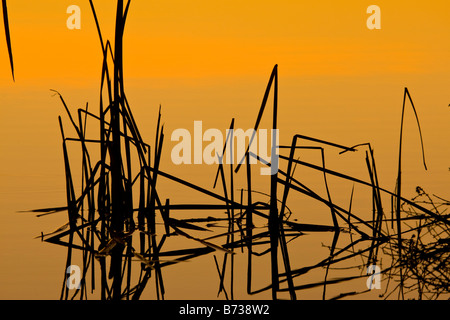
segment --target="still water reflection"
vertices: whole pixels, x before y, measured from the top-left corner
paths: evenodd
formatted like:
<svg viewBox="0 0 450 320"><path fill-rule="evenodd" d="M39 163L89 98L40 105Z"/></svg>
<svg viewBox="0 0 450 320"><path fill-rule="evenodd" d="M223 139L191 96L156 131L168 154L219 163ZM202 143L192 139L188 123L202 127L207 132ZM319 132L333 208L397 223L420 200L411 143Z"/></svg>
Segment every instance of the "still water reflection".
<svg viewBox="0 0 450 320"><path fill-rule="evenodd" d="M182 262L161 254L159 263L167 265L155 271L151 255L128 252L135 270L130 278L130 288L143 280L148 269L152 271L141 297L154 299L163 295L161 284L162 279L165 299L209 299L219 297L270 299L274 294L269 286L273 281L271 259L269 227L267 215L254 215L254 228L248 228L248 181L243 166L233 182L234 214L236 219L230 224L226 207L205 210L180 208L175 205L200 204L225 205L224 197L231 199L230 168L224 167L227 186L226 197L220 179L216 188L212 189L218 166L174 166L170 160L170 150L174 143L169 141L171 130L190 126L199 117L181 109L162 108L165 137L160 170L213 192L223 198L213 198L163 175L158 176L157 189L163 206L169 198L171 225L158 213L155 223L157 243L165 238L162 253L189 248L190 259ZM395 250L397 225L383 220L378 229L374 227L378 212L384 211L383 219L392 219L390 194L380 192L382 208L377 207L372 187L331 174L337 172L371 183L366 161L365 146L358 148L358 152L341 154L332 147L325 146L327 173L326 186L321 168L323 160L317 150L304 150L295 154L304 163L312 163L318 167L312 168L296 163L293 184L286 202L282 223L286 239L277 245L277 264L281 290L276 296L319 299L336 297L341 294L367 291L366 266L375 253L370 250L329 266L325 263L371 247L375 229L388 237L384 250L380 244L376 262L384 271L381 291L373 290L361 295L365 299L377 298L380 293L396 292L389 298L398 298L398 292L392 284L400 279L393 277L388 287L388 271L399 272L398 266L392 265L399 257ZM67 223L67 210L35 218L36 213L18 212L36 208L66 206L66 188L60 135L56 115L65 113L57 98L39 88L26 95L31 89L18 86L9 89L1 105L8 105L2 118L1 199L2 213L2 298L59 298L65 274L67 248L39 241L33 237L48 233ZM421 113L418 102L429 170L421 169L419 144L413 115L406 119L403 187L405 200L419 195L420 208L406 204L402 209L403 216L427 217L403 222L401 230L415 230L404 234L404 247L420 234L416 228L419 222L421 233L428 237L421 246L416 240L416 250L445 250L445 241L433 234L448 235L446 225L433 214L444 213L448 179L446 160L448 129L443 124L445 117L440 118L431 112ZM300 109L279 108L280 143L288 146L294 133L302 133L349 147L369 141L369 133L373 134L377 174L380 187L394 193L397 162L398 112L393 112L396 122L387 116L384 125L371 129L374 121L381 123L376 114L370 119L362 115L357 121L353 118L335 122L334 111L327 114L302 116ZM258 112L257 102L250 108L244 98L245 109L234 106L230 100L221 103L231 103L233 112L218 107L215 112L203 120L212 127L227 128L230 121L217 118L217 110L224 110L224 116L233 115L242 127L252 127ZM96 266L96 288L92 296L92 275L89 268L86 277L86 294L95 298L101 298L101 264L98 255L101 248L95 247L97 257L92 251L84 257L74 250L72 264ZM252 209L270 215L270 178L253 175L251 201L260 205ZM155 140L157 109L135 108L133 112L142 134L147 142ZM78 197L86 181L82 177L80 150L75 142L69 145L74 188ZM253 241L261 244L252 248L251 265L249 269L249 244L245 240L248 233L261 235ZM70 110L75 113L75 105L87 100L77 97L77 92L69 91L66 101L75 101ZM280 176L277 209L281 211L285 177ZM138 231L132 235L134 248L139 248L140 239L139 228L134 229L130 226L127 232ZM77 136L66 117L64 123L66 136ZM94 138L99 131L92 120L87 127L88 134ZM251 274L250 292L268 288L263 292L249 296L247 292L249 270ZM240 93L249 100L258 96L256 89ZM422 191L416 192L416 185L421 185L430 196L436 208L429 204L430 200ZM96 102L95 89L87 88L87 97ZM287 159L281 159L280 170L288 172ZM324 144L307 141L303 146L319 146ZM134 98L137 105L146 100L146 96ZM270 129L270 115L261 124ZM292 282L285 274L285 267L291 270ZM152 267L141 272L142 261ZM90 226L83 231L83 237L94 230ZM404 256L416 257L413 251L404 251ZM83 217L87 220L89 214L85 203ZM99 151L91 151L92 158L98 159ZM185 222L191 225L182 225L184 219L205 219ZM135 195L134 207L139 207L139 197ZM176 106L182 104L176 99L169 100ZM133 219L138 224L138 213L134 212ZM164 237L168 225L171 236ZM324 199L336 205L333 210ZM373 170L373 163L369 153L369 165ZM334 232L337 220L340 232ZM337 255L328 261L331 251ZM140 167L133 163L133 173ZM221 274L225 275L221 291ZM125 276L122 284L125 289L127 281ZM154 235L141 232L146 238ZM437 141L426 136L440 137ZM289 156L289 152L281 151L282 155ZM325 278L329 283L324 291ZM305 193L310 188L316 193ZM191 109L201 100L195 100ZM417 298L418 290L411 293ZM436 229L426 229L427 224ZM367 125L370 129L360 130Z"/></svg>

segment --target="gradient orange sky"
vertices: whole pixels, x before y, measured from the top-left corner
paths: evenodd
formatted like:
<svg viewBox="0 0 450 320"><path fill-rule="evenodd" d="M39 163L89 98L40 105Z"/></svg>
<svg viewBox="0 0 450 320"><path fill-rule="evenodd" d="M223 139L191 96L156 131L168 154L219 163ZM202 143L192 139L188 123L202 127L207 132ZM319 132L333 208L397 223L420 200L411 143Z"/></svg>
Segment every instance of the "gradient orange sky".
<svg viewBox="0 0 450 320"><path fill-rule="evenodd" d="M325 139L333 136L342 141L353 140L358 131L358 140L369 141L383 138L384 149L395 150L403 89L408 86L418 107L428 151L431 159L439 159L439 170L448 172L448 163L442 155L442 143L450 139L448 128L450 93L450 21L448 17L450 2L444 0L434 1L290 1L161 1L132 0L124 37L124 66L125 84L136 118L147 126L161 103L168 130L191 126L194 120L208 120L204 127L227 128L231 118L239 116L242 127L251 127L267 80L274 64L278 64L280 80L280 126L286 139L301 130L310 135ZM96 106L102 59L99 39L88 0L50 0L40 1L16 0L8 1L16 81L12 82L4 35L0 31L0 74L1 106L6 131L19 132L12 124L26 120L13 118L25 113L31 123L40 116L40 122L54 120L61 111L59 102L51 96L49 89L59 90L73 107L88 104ZM114 39L115 1L94 1L104 39ZM69 30L66 25L68 7L75 4L81 7L81 30ZM366 25L369 15L365 10L374 3L381 8L381 30L369 30ZM8 106L18 103L20 112ZM418 150L415 137L411 149ZM411 125L412 135L418 130Z"/></svg>
<svg viewBox="0 0 450 320"><path fill-rule="evenodd" d="M175 77L188 78L253 75L267 74L267 65L277 63L284 68L284 76L319 75L355 75L362 74L383 75L405 73L448 73L450 69L448 58L450 54L450 24L448 20L449 1L315 1L311 3L304 1L132 1L126 28L125 41L125 76L134 78L157 77ZM57 78L62 80L98 78L100 53L96 30L88 1L71 1L52 0L38 1L16 0L8 2L17 81L34 81L44 78ZM110 1L95 1L105 38L112 39L114 6ZM71 3L81 7L81 30L69 30L66 26L66 9ZM365 8L376 3L381 9L381 30L370 30L365 26L368 15ZM10 80L6 47L3 32L0 37L0 42L4 49L0 51L0 81L4 84Z"/></svg>

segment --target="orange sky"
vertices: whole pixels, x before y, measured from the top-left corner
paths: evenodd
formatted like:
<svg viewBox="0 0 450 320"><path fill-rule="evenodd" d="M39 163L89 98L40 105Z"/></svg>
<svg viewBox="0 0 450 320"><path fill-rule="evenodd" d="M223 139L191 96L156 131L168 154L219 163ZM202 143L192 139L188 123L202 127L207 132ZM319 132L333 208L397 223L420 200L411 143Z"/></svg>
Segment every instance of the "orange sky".
<svg viewBox="0 0 450 320"><path fill-rule="evenodd" d="M269 68L277 62L283 69L285 76L320 75L383 75L405 73L448 73L450 69L448 58L450 54L450 23L446 16L450 9L449 1L380 1L373 2L381 7L381 30L369 30L366 26L366 9L372 2L366 1L317 1L311 3L297 1L132 1L125 36L125 76L130 77L179 77L184 78L219 77L267 74ZM8 1L17 81L34 81L45 78L57 78L61 80L98 78L100 53L98 40L88 1L73 1L50 0L32 2L25 0ZM111 2L95 1L105 37L111 39L115 7ZM71 3L81 7L81 30L70 30L66 28L67 8ZM0 42L5 49L0 50L0 82L6 84L10 78L6 48L2 32Z"/></svg>
<svg viewBox="0 0 450 320"><path fill-rule="evenodd" d="M154 133L148 128L159 104L163 105L164 120L169 131L179 127L190 127L194 120L205 120L205 127L227 128L232 117L239 117L241 127L251 127L273 64L279 64L280 86L280 105L279 126L283 129L282 141L299 132L325 139L332 137L341 141L382 141L381 148L383 152L395 153L403 87L409 86L421 117L427 150L443 182L442 171L448 173L448 157L443 156L442 143L449 143L448 114L450 71L450 21L448 17L450 2L446 1L283 1L161 1L133 0L130 8L125 33L124 62L125 84L136 118L148 135ZM40 123L53 121L62 111L59 101L51 96L49 89L58 89L72 108L86 105L96 106L102 59L99 41L88 0L50 0L42 1L8 0L15 67L16 83L12 82L4 36L0 31L0 103L6 131L24 135L25 130L16 128L16 122L25 123L24 119L14 118L26 113L31 124L36 119L31 115L38 111ZM94 1L105 40L113 38L115 7L112 1ZM67 7L74 4L81 7L81 30L70 30L66 27ZM366 7L376 3L381 9L381 30L368 30ZM411 148L419 162L417 139L411 139ZM385 157L389 168L393 169L390 157ZM21 101L19 112L11 107ZM418 130L410 124L411 135Z"/></svg>
<svg viewBox="0 0 450 320"><path fill-rule="evenodd" d="M243 126L251 127L265 85L274 64L279 64L280 86L280 126L287 138L301 128L311 135L325 135L323 128L336 126L336 118L346 128L332 135L342 135L342 140L354 137L353 131L358 131L361 140L371 140L379 136L396 136L403 88L408 85L418 106L428 145L435 144L432 148L438 154L447 131L443 133L448 116L450 69L450 21L448 17L450 1L340 1L324 0L311 2L301 1L181 1L154 1L134 0L131 4L125 32L124 63L125 84L137 119L151 120L158 105L162 104L168 126L190 126L194 120L209 119L205 126L228 127L230 118L239 116ZM44 104L33 103L42 116L53 118L61 111L57 99L52 99L49 89L58 89L73 107L87 104L96 106L102 59L99 40L88 0L50 0L40 1L16 0L8 1L14 57L16 82L12 82L4 36L0 31L0 88L3 93L0 102L4 119L12 115L11 101L40 96ZM105 40L113 38L115 10L114 1L94 1ZM66 27L67 7L74 4L81 7L81 30L70 30ZM368 30L366 7L376 3L381 9L381 30ZM439 170L447 170L447 161L441 160ZM30 102L24 102L20 108L26 108ZM44 109L55 114L43 115Z"/></svg>

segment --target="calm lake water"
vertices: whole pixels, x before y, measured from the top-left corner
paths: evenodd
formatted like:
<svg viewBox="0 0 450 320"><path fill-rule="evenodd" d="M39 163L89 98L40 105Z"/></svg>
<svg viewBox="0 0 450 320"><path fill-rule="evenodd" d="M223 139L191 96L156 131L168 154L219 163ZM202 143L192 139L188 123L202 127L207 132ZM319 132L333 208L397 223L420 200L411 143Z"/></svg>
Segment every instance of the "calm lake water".
<svg viewBox="0 0 450 320"><path fill-rule="evenodd" d="M276 6L244 4L214 5L212 1L194 8L184 2L177 3L176 10L164 3L137 2L130 12L125 47L125 91L143 140L154 147L158 109L161 104L165 136L160 170L222 195L222 188L212 189L217 166L173 164L170 155L176 142L169 140L173 131L182 127L193 133L195 121L202 121L204 130L214 127L224 133L234 117L236 128L253 129L272 67L277 63L279 67L278 125L281 145L289 145L293 135L298 134L349 146L370 142L374 152L380 186L393 193L397 177L399 135L404 87L408 88L420 119L427 171L423 164L419 133L412 107L407 103L404 123L402 169L402 196L411 200L418 185L431 195L450 200L450 75L448 33L447 4L415 3L408 5L380 1L385 23L379 33L367 33L365 8L360 2L297 4L288 1ZM60 1L32 4L24 0L18 0L10 7L15 29L16 82L11 81L7 52L0 47L0 151L0 299L59 299L65 270L67 248L40 241L39 234L52 232L67 222L66 211L38 217L28 210L67 205L62 143L57 116L62 116L66 136L74 137L75 133L55 90L63 96L73 114L88 103L90 111L98 115L101 54L93 18L84 20L80 31L68 31L65 25L67 7ZM220 280L214 259L221 265L225 255L218 251L164 268L162 272L167 299L226 299L223 293L217 296ZM306 233L288 243L291 268L296 269L315 264L328 257L333 239L332 232ZM334 177L327 177L332 201L343 208L352 207L352 213L366 221L372 218L372 193L369 188ZM295 222L328 225L333 223L329 208L307 197L291 192L287 204ZM331 147L325 150L326 167L369 182L365 156L366 148L360 147L357 152L341 154ZM162 178L158 182L159 196L176 204L217 203L197 192ZM328 278L363 276L354 280L327 286L326 299L346 292L366 291L365 269L329 269ZM250 296L246 294L247 255L235 249L234 299L271 299L271 290ZM270 256L265 255L254 259L252 288L256 290L270 284ZM326 198L322 173L298 165L295 178ZM267 202L270 185L268 177L254 177L255 201ZM103 32L111 34L115 9L102 4L99 10ZM79 195L81 184L79 149L70 149L75 188ZM172 211L171 216L178 219L213 216L226 217L224 212ZM295 279L295 286L324 280L326 269L320 268ZM177 236L167 238L167 249L198 247L198 242ZM323 286L297 292L297 299L322 299ZM301 160L321 166L318 150L305 150L298 154ZM226 231L224 223L210 227L213 232L192 231L199 239ZM349 298L378 299L388 286L384 278L381 289ZM247 188L243 169L235 179L235 199L240 199L240 189ZM155 299L155 280L152 276L142 298ZM260 128L270 128L272 108L270 101ZM342 232L336 246L341 248L349 244L351 234ZM96 126L88 122L87 136L97 138ZM384 212L390 217L390 197L382 198ZM357 266L364 262L356 257L341 268ZM389 257L383 256L379 267L389 267ZM224 285L230 294L230 277L227 273ZM90 9L87 4L82 9L84 19ZM318 146L309 142L301 142L305 146ZM258 221L260 228L265 229L264 221ZM97 289L90 298L98 299ZM286 292L279 298L290 298Z"/></svg>
<svg viewBox="0 0 450 320"><path fill-rule="evenodd" d="M66 248L32 239L42 233L50 232L66 222L66 213L62 212L37 218L34 213L21 212L32 209L65 206L65 184L61 140L56 116L63 115L65 126L70 128L59 100L44 85L31 87L18 83L2 88L1 146L0 193L2 215L1 232L1 299L58 299L63 278L66 254ZM349 146L370 141L375 151L380 184L389 190L394 190L397 163L398 133L403 88L395 83L374 86L369 89L352 79L355 86L343 88L340 82L327 81L323 87L319 79L309 83L295 78L285 80L280 76L280 107L279 111L280 143L289 144L293 134L298 133L331 141ZM192 85L183 83L156 85L154 81L129 81L129 98L144 140L153 141L158 104L162 103L162 117L167 138L175 128L193 129L193 120L202 120L204 128L217 128L225 132L232 117L236 117L236 127L251 128L255 120L267 78L255 79L243 79L239 85L229 81L199 82ZM449 199L449 115L445 105L446 91L417 85L418 90L411 90L420 118L424 140L428 171L423 169L417 131L411 110L407 110L405 139L404 174L404 197L414 197L417 184L428 192ZM215 299L218 291L219 279L212 254L164 268L163 273L167 299ZM330 251L325 247L331 245L332 234L314 233L301 236L290 244L291 265L295 268L311 264L325 258ZM204 165L172 165L170 158L170 152L175 143L166 138L161 169L212 190L216 167ZM328 210L315 202L292 194L288 202L293 218L305 223L332 224ZM332 150L326 154L327 165L335 170L367 180L364 151L349 155L340 155ZM194 192L161 179L158 183L161 197L169 197L173 203L211 202ZM235 260L235 299L270 299L270 291L252 296L245 294L246 254L237 254ZM63 86L60 90L68 104L74 108L88 101L93 111L96 104L96 85L74 89ZM355 190L353 209L361 217L367 219L371 216L371 198L367 188L358 186ZM329 182L333 200L345 207L349 205L352 185L330 177ZM263 287L271 281L268 255L254 260L254 288ZM299 167L296 176L305 184L324 192L321 175ZM327 296L332 297L342 292L364 290L365 278L348 283L330 286ZM321 287L299 293L298 298L321 299ZM268 179L260 177L253 189L263 192L268 192ZM323 278L323 270L301 278L305 283L317 281ZM174 248L193 245L186 239L172 239ZM319 165L317 154L305 152L303 158ZM155 299L153 284L146 291L144 298ZM244 180L237 178L234 189L245 188ZM320 90L335 91L333 95L319 95ZM361 297L377 299L377 293L369 293ZM387 197L384 205L388 214L390 203ZM348 242L348 235L342 235L342 244ZM361 274L362 270L354 269L346 272ZM330 279L337 275L339 271L330 271ZM224 254L215 252L220 262ZM80 187L80 179L75 179L76 187ZM192 217L199 217L203 214L192 213ZM227 96L224 91L234 93Z"/></svg>

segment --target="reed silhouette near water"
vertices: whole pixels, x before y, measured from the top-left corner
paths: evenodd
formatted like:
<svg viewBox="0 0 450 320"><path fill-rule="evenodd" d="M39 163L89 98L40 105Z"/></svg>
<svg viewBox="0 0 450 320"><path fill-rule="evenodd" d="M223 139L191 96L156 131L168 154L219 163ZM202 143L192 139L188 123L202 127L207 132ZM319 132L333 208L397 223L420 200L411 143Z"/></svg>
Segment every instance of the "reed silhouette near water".
<svg viewBox="0 0 450 320"><path fill-rule="evenodd" d="M449 221L447 212L449 201L427 193L418 186L416 198L409 200L402 196L401 166L402 162L401 133L396 191L391 192L379 185L373 149L369 143L347 146L298 134L293 135L291 145L275 145L269 162L250 151L250 140L245 155L245 165L219 164L214 186L221 186L222 192L208 190L160 169L165 134L159 109L154 146L145 143L140 134L124 90L122 40L130 1L117 0L115 44L103 39L93 2L90 3L100 39L103 61L98 114L92 113L87 106L73 114L62 96L56 90L76 135L72 137L67 136L59 116L66 177L67 207L33 210L41 215L67 210L68 222L53 233L40 235L43 241L67 247L67 257L60 299L87 299L100 282L100 299L140 299L150 279L154 279L157 299L165 299L165 290L162 270L168 266L212 253L218 274L219 292L227 299L234 299L234 257L239 254L247 256L246 294L254 295L268 291L275 300L285 293L294 301L300 291L322 287L322 299L338 299L368 292L372 290L344 292L334 297L328 297L326 288L356 279L368 279L367 267L381 264L381 254L391 257L390 265L381 269L386 285L382 296L402 299L412 294L418 299L433 299L449 293ZM367 221L352 210L353 191L348 210L335 203L328 186L330 176L369 189L372 194L372 217ZM291 263L293 250L289 245L295 238L307 236L311 233L332 234L332 241L328 255L311 265L299 267ZM344 153L364 150L369 182L329 169L326 165L326 153L329 149ZM288 200L301 194L329 209L332 225L301 223L295 208L288 207ZM217 203L182 204L173 198L163 198L158 190L159 179L166 179L196 191ZM269 97L272 92L272 128L277 130L278 98L278 68L276 64L271 73L254 126L255 132L270 107ZM252 185L251 157L268 167L276 166L277 172L270 176L270 194L260 195ZM322 196L306 185L295 174L296 167L305 167L322 174L326 195ZM255 289L253 278L254 258L268 255L270 262L270 284ZM77 143L81 151L82 194L75 192L69 149L71 143ZM65 271L73 263L75 252L80 252L82 259L80 288L71 292L66 284L70 275ZM181 237L198 245L193 248L166 249L165 242L169 237ZM357 274L329 279L330 270L340 267L361 269ZM299 154L305 150L313 150L320 155L321 165L300 160ZM308 283L298 283L313 270L324 270L324 280ZM99 127L99 138L91 139L86 136L87 123L92 121ZM240 197L236 196L234 182L238 173L246 176L246 187L240 189ZM208 218L180 218L179 211L208 212ZM402 120L408 101L419 120L409 91L405 87ZM391 198L392 217L387 217L382 199L385 195ZM233 150L233 136L228 136L220 159L228 146ZM218 234L213 227L214 223L226 227L226 231ZM338 247L338 240L345 241L345 246ZM267 196L268 202L261 201L259 196ZM224 254L221 266L218 258L219 254ZM355 258L360 258L362 263L354 264ZM98 160L92 156L94 147ZM234 128L234 118L229 128Z"/></svg>

